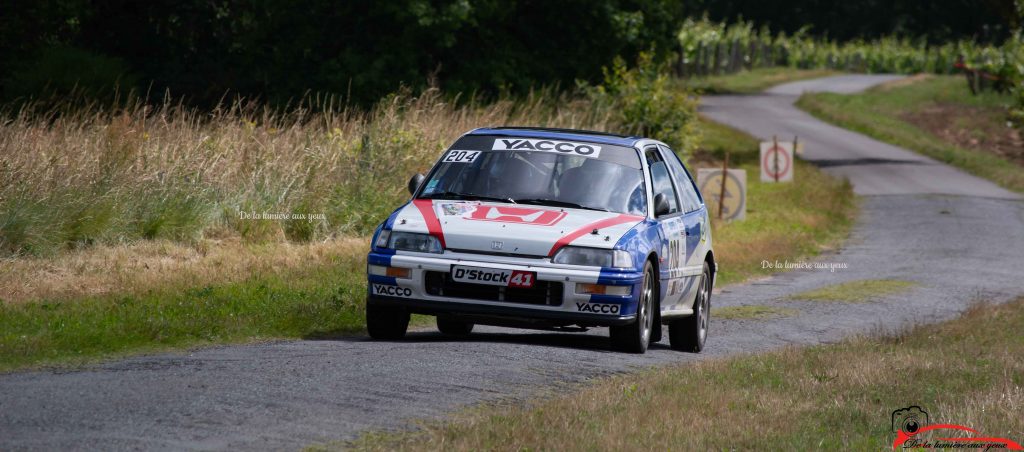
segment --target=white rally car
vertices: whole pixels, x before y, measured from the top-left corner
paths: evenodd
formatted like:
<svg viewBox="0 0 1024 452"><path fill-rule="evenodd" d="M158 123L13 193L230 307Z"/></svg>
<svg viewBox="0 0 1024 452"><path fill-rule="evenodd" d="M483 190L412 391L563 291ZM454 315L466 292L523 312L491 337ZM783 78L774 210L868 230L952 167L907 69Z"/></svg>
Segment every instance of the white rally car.
<svg viewBox="0 0 1024 452"><path fill-rule="evenodd" d="M459 138L441 157L426 177L416 174L408 185L413 199L393 212L375 231L368 260L367 330L374 339L398 339L405 335L411 313L436 315L438 329L444 334L469 334L475 324L581 331L591 327L609 327L614 348L643 354L650 342L661 341L663 323L668 325L671 348L699 353L704 346L708 329L711 293L716 271L708 213L692 176L669 147L656 140L576 130L509 128L490 128L473 130Z"/></svg>

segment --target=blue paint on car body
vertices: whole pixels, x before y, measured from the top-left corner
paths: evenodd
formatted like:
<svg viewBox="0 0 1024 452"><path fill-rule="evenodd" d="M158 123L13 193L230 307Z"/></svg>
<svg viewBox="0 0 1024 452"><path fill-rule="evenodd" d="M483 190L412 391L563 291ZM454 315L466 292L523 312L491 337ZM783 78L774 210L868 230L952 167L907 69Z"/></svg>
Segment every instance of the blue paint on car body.
<svg viewBox="0 0 1024 452"><path fill-rule="evenodd" d="M635 285L632 297L632 303L631 312L636 313L636 305L640 297L640 287L643 276L642 271L649 257L653 255L656 266L659 270L658 279L659 288L658 293L662 296L666 295L667 274L661 263L665 240L660 232L660 223L654 220L646 219L624 234L613 248L628 251L632 257L636 278L632 281ZM598 284L612 284L609 279L603 269Z"/></svg>
<svg viewBox="0 0 1024 452"><path fill-rule="evenodd" d="M397 279L394 277L383 276L377 275L368 275L368 283L374 284L397 285Z"/></svg>

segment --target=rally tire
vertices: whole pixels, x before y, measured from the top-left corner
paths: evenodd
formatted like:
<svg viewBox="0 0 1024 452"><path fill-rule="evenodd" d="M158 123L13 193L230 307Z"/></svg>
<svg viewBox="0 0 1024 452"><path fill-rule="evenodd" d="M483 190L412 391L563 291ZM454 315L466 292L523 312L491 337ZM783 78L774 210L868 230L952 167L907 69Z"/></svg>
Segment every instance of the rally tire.
<svg viewBox="0 0 1024 452"><path fill-rule="evenodd" d="M473 330L474 324L472 323L461 321L450 317L438 316L436 319L437 329L443 334L453 336L466 336Z"/></svg>
<svg viewBox="0 0 1024 452"><path fill-rule="evenodd" d="M371 338L381 340L395 340L403 338L406 333L410 319L410 315L408 311L402 308L386 306L382 306L372 303L367 303L366 308L366 318L367 330Z"/></svg>
<svg viewBox="0 0 1024 452"><path fill-rule="evenodd" d="M651 339L655 316L653 309L656 305L655 301L657 293L655 286L656 279L653 272L653 268L650 262L645 262L640 297L637 307L636 321L630 324L621 326L611 326L610 331L611 344L614 349L624 352L641 354L646 352Z"/></svg>
<svg viewBox="0 0 1024 452"><path fill-rule="evenodd" d="M655 316L653 320L653 324L650 338L649 343L656 343L660 342L663 338L663 331L660 312L660 304L656 301L653 303Z"/></svg>
<svg viewBox="0 0 1024 452"><path fill-rule="evenodd" d="M698 292L695 298L693 315L673 322L669 325L669 338L671 348L675 350L696 353L701 352L705 346L710 318L711 277L708 265L705 261Z"/></svg>

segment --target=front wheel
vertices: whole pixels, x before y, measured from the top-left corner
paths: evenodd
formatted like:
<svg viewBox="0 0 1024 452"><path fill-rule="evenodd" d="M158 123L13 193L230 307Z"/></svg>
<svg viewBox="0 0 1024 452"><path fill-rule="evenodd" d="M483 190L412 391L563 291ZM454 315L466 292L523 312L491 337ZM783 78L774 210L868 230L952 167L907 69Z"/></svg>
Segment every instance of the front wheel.
<svg viewBox="0 0 1024 452"><path fill-rule="evenodd" d="M647 262L644 267L642 288L637 307L636 321L631 324L623 326L614 326L610 328L610 337L613 348L620 351L632 353L645 353L649 344L655 315L652 311L656 294L654 285L656 281L651 264Z"/></svg>
<svg viewBox="0 0 1024 452"><path fill-rule="evenodd" d="M366 319L367 331L372 338L380 340L392 340L401 339L406 333L410 319L410 313L402 308L386 306L382 306L368 302L366 306Z"/></svg>
<svg viewBox="0 0 1024 452"><path fill-rule="evenodd" d="M694 314L686 318L674 321L669 326L669 337L671 349L696 353L703 351L706 340L710 317L711 278L708 263L704 262L700 285L694 303Z"/></svg>

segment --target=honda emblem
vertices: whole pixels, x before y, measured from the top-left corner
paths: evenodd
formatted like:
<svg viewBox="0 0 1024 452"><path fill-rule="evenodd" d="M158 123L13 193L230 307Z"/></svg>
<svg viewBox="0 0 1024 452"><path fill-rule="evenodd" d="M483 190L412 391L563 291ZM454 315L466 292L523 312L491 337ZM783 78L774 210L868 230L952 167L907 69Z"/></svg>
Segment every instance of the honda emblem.
<svg viewBox="0 0 1024 452"><path fill-rule="evenodd" d="M499 241L492 241L491 248L494 250L501 250L503 246L503 242Z"/></svg>

